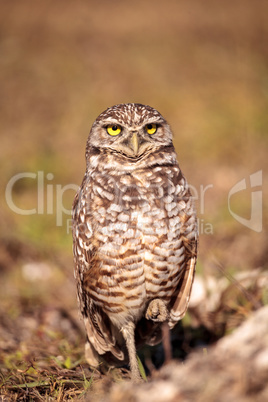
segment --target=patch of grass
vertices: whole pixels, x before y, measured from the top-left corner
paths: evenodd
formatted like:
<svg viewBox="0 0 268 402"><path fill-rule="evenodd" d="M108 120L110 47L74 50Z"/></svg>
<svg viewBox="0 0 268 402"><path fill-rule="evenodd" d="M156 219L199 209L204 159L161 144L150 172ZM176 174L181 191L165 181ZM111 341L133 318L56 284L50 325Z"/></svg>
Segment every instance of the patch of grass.
<svg viewBox="0 0 268 402"><path fill-rule="evenodd" d="M144 367L138 355L136 355L138 361L138 365L141 376L146 382L147 380L147 378Z"/></svg>
<svg viewBox="0 0 268 402"><path fill-rule="evenodd" d="M31 367L23 371L21 370L11 370L1 374L1 395L20 399L21 398L33 398L40 397L42 400L47 397L54 398L57 400L64 400L83 396L90 388L94 380L100 376L86 370L81 366L77 366L75 370L65 369L61 369L52 366L47 370Z"/></svg>

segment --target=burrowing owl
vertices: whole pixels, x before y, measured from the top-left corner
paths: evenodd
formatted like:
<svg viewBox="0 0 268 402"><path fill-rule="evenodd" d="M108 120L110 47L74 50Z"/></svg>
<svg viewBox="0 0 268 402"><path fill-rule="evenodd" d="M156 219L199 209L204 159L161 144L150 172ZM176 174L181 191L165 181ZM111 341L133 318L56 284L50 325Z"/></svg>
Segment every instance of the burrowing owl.
<svg viewBox="0 0 268 402"><path fill-rule="evenodd" d="M86 144L86 173L73 203L73 245L78 297L87 335L86 356L88 363L95 366L103 359L113 364L129 362L133 380L140 378L136 356L136 347L142 344L153 345L161 341L161 323L167 322L171 329L185 314L189 301L196 263L197 235L196 217L192 197L185 178L180 170L172 141L172 133L168 124L158 111L151 107L138 104L131 103L117 105L107 109L97 118L92 127Z"/></svg>

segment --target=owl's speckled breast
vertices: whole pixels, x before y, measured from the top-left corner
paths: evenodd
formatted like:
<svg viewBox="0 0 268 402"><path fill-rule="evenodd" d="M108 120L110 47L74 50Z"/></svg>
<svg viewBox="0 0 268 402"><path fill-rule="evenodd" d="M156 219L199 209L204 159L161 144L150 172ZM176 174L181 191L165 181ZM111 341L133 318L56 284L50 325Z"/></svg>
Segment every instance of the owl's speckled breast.
<svg viewBox="0 0 268 402"><path fill-rule="evenodd" d="M85 207L90 208L90 215L85 212L87 227L91 226L91 242L94 246L94 262L98 275L93 274L92 269L87 276L87 289L92 299L105 311L112 321L123 322L131 315L136 322L140 317L151 299L158 297L168 303L173 295L180 278L180 272L184 269L185 251L182 236L184 219L188 209L192 207L189 203L188 191L185 180L177 166L160 167L156 166L151 169L143 168L126 175L108 174L95 170L89 179L94 181L93 191L89 192L86 183L84 187L84 196L87 200Z"/></svg>

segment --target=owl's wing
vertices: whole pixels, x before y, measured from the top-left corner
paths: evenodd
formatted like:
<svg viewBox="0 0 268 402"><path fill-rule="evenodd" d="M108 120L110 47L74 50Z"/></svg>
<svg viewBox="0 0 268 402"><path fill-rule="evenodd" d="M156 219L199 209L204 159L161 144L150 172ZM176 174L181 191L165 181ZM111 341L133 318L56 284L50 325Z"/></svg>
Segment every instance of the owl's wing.
<svg viewBox="0 0 268 402"><path fill-rule="evenodd" d="M194 278L195 269L196 261L196 257L193 257L188 260L186 268L179 283L179 291L176 298L174 303L170 312L170 319L169 324L170 328L173 328L177 322L183 318L187 310L189 304L192 286Z"/></svg>
<svg viewBox="0 0 268 402"><path fill-rule="evenodd" d="M85 326L88 342L86 346L86 357L89 364L95 367L99 362L98 355L103 355L109 352L119 360L125 360L125 354L118 342L120 335L107 316L100 307L95 304L87 290L88 284L88 277L92 274L94 277L94 256L91 260L90 255L91 255L87 250L87 260L89 268L83 275L82 272L81 267L77 266L76 270L80 272L80 276L77 281L78 295L81 311ZM92 269L90 267L92 262Z"/></svg>
<svg viewBox="0 0 268 402"><path fill-rule="evenodd" d="M75 267L75 275L77 283L77 292L80 305L80 309L84 320L88 341L86 345L86 357L89 364L96 366L99 362L98 355L103 355L109 352L121 361L125 358L124 353L120 348L117 342L118 336L114 327L104 312L94 302L91 298L89 292L87 291L88 283L94 281L98 278L98 266L94 257L98 246L94 241L94 236L92 236L94 229L91 222L91 218L88 212L87 204L87 200L82 198L78 192L75 197L73 205L73 248Z"/></svg>
<svg viewBox="0 0 268 402"><path fill-rule="evenodd" d="M181 236L185 250L185 267L181 274L181 278L178 284L176 295L172 303L172 307L170 313L169 325L172 329L178 321L182 319L186 312L189 304L193 281L194 279L195 270L197 255L197 239L198 235L196 218L192 199L189 192L185 200L187 200L185 212L181 217L182 223Z"/></svg>
<svg viewBox="0 0 268 402"><path fill-rule="evenodd" d="M84 314L84 320L87 336L88 342L86 345L86 359L90 365L95 366L99 364L99 355L104 355L110 352L116 359L120 360L124 360L125 356L124 352L120 348L117 343L116 335L114 332L114 328L107 316L90 300L90 307L85 316Z"/></svg>

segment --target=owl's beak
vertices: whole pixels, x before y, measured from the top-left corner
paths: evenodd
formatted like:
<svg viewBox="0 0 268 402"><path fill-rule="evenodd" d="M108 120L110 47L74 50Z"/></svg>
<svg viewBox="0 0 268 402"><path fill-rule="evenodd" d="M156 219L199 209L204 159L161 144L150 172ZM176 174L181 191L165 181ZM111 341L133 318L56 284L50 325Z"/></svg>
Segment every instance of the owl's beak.
<svg viewBox="0 0 268 402"><path fill-rule="evenodd" d="M135 154L136 155L137 155L139 148L139 143L138 136L136 132L134 132L130 140L130 146L134 152Z"/></svg>

